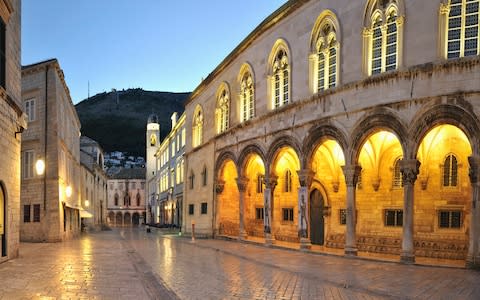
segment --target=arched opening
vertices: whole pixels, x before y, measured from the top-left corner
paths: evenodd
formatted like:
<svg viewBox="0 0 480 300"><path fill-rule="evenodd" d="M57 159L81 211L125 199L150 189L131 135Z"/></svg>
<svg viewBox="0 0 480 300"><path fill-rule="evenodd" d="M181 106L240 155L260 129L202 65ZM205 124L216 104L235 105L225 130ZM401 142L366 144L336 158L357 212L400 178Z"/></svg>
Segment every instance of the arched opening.
<svg viewBox="0 0 480 300"><path fill-rule="evenodd" d="M397 136L391 132L383 130L378 130L371 134L364 142L358 156L358 163L362 168L357 185L356 195L357 221L356 229L358 238L358 249L364 251L395 254L399 254L401 250L404 199L402 182L400 174L400 163L403 156L403 149Z"/></svg>
<svg viewBox="0 0 480 300"><path fill-rule="evenodd" d="M239 233L239 194L236 180L238 177L237 170L235 164L232 160L228 159L224 163L218 178L223 184L223 190L217 197L218 214L217 221L218 231L220 235L228 235L237 236Z"/></svg>
<svg viewBox="0 0 480 300"><path fill-rule="evenodd" d="M339 238L343 238L345 230L345 224L342 218L342 214L345 210L345 193L343 172L341 168L345 163L344 153L341 147L337 141L330 139L325 139L317 148L312 157L311 168L315 175L312 185L313 190L310 194L310 236L312 244L323 245L326 236L327 238L327 245L332 246L335 240ZM320 193L324 190L324 194ZM328 200L325 196L328 195Z"/></svg>
<svg viewBox="0 0 480 300"><path fill-rule="evenodd" d="M134 213L133 214L132 219L132 223L134 226L138 226L140 224L139 219L140 221L140 217L138 213L136 212Z"/></svg>
<svg viewBox="0 0 480 300"><path fill-rule="evenodd" d="M277 176L277 185L274 191L272 206L273 215L272 220L272 232L275 238L280 241L299 242L298 233L298 222L297 218L298 206L298 195L299 181L297 171L300 170L300 161L295 150L288 146L283 146L277 153L271 167L273 175Z"/></svg>
<svg viewBox="0 0 480 300"><path fill-rule="evenodd" d="M123 217L121 212L117 212L116 216L115 225L118 226L122 226L123 224Z"/></svg>
<svg viewBox="0 0 480 300"><path fill-rule="evenodd" d="M123 225L126 226L131 226L131 214L127 212L124 215L124 219L123 217L124 222Z"/></svg>
<svg viewBox="0 0 480 300"><path fill-rule="evenodd" d="M264 183L265 169L263 159L257 154L250 154L246 160L242 174L248 181L245 193L245 210L246 230L248 235L251 236L264 237L264 190L265 186Z"/></svg>
<svg viewBox="0 0 480 300"><path fill-rule="evenodd" d="M6 229L7 223L7 202L6 195L3 184L4 183L0 182L0 232L1 240L0 238L1 248L1 256L3 257L7 256L7 227Z"/></svg>
<svg viewBox="0 0 480 300"><path fill-rule="evenodd" d="M471 211L471 196L472 192L468 174L469 170L468 158L472 153L472 148L469 139L462 130L452 125L444 124L433 127L422 139L417 152L417 159L421 162L420 171L415 186L414 238L416 255L421 256L456 259L466 259L469 238L468 233L470 225L469 218Z"/></svg>
<svg viewBox="0 0 480 300"><path fill-rule="evenodd" d="M108 217L108 223L111 225L115 225L115 213L113 212L109 212Z"/></svg>

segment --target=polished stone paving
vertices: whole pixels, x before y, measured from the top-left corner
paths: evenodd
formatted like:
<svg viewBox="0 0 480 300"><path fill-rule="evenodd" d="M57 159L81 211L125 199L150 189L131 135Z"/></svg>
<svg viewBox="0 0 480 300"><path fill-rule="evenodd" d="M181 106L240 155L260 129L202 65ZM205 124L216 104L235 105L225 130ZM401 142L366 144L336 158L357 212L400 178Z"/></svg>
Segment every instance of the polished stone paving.
<svg viewBox="0 0 480 300"><path fill-rule="evenodd" d="M0 264L0 299L480 299L480 272L459 268L427 267L314 254L278 249L231 241L198 239L194 243L188 239L154 229L150 234L139 228L85 234L81 238L61 243L46 244L22 243L19 258Z"/></svg>

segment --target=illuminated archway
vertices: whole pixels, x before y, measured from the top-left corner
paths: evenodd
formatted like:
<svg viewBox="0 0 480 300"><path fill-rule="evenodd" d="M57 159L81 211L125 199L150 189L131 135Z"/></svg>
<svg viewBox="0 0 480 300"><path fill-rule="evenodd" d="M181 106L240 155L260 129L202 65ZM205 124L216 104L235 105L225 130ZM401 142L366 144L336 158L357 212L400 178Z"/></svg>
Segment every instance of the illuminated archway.
<svg viewBox="0 0 480 300"><path fill-rule="evenodd" d="M275 188L271 206L272 212L272 232L277 240L296 242L298 241L298 195L299 181L297 171L301 169L300 161L297 153L291 146L282 146L273 157L271 168L271 174L277 177L277 184Z"/></svg>
<svg viewBox="0 0 480 300"><path fill-rule="evenodd" d="M343 173L341 168L345 163L345 159L343 151L340 145L337 141L330 139L326 139L318 145L313 153L310 165L311 169L315 174L310 193L310 219L310 234L309 234L312 244L324 245L325 237L327 245L331 244L332 240L335 240L335 236L343 236L345 229L345 225L342 221L341 212L345 210L345 186Z"/></svg>
<svg viewBox="0 0 480 300"><path fill-rule="evenodd" d="M131 226L131 214L128 212L127 211L124 215L124 225L127 226Z"/></svg>
<svg viewBox="0 0 480 300"><path fill-rule="evenodd" d="M469 216L471 212L471 199L472 191L468 173L469 169L468 157L473 153L471 143L465 133L456 126L445 124L432 127L422 139L417 152L417 159L421 162L419 175L415 187L415 202L416 208L414 218L414 225L416 253L419 256L440 257L458 259L465 259L467 252L469 238L468 233L470 222Z"/></svg>
<svg viewBox="0 0 480 300"><path fill-rule="evenodd" d="M223 190L217 194L217 227L220 235L227 235L238 236L239 232L239 194L236 181L238 177L236 165L230 158L224 161L222 166L219 171L218 180L223 186Z"/></svg>
<svg viewBox="0 0 480 300"><path fill-rule="evenodd" d="M121 226L123 224L122 220L123 222L123 217L121 212L117 212L115 221L115 225L117 226Z"/></svg>
<svg viewBox="0 0 480 300"><path fill-rule="evenodd" d="M245 219L246 223L245 226L248 235L263 237L264 235L264 214L263 210L264 206L264 185L265 167L262 158L257 153L251 153L246 157L244 165L242 169L242 175L248 180L245 193Z"/></svg>

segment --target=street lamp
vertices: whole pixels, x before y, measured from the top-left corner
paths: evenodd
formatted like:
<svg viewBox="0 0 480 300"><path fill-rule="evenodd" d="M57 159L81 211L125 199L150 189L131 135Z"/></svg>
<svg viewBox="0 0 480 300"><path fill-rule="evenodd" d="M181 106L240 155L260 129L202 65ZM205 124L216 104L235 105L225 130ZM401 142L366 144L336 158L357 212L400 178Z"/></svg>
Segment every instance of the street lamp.
<svg viewBox="0 0 480 300"><path fill-rule="evenodd" d="M43 175L45 171L45 163L43 159L38 159L35 164L35 167L37 175Z"/></svg>
<svg viewBox="0 0 480 300"><path fill-rule="evenodd" d="M72 189L70 185L69 184L66 188L66 191L65 191L67 198L70 198L72 194Z"/></svg>
<svg viewBox="0 0 480 300"><path fill-rule="evenodd" d="M89 207L89 200L86 200L84 201L85 207Z"/></svg>

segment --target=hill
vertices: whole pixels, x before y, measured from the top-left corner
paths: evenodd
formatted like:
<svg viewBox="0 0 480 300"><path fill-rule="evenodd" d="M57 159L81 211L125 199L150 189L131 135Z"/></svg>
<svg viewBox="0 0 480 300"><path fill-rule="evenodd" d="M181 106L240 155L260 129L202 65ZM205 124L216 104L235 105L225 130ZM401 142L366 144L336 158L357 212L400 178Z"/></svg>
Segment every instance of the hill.
<svg viewBox="0 0 480 300"><path fill-rule="evenodd" d="M189 93L174 93L166 92L146 91L142 89L130 89L126 90L101 93L80 102L76 105L77 112L82 126L81 130L82 134L91 138L99 142L103 149L107 152L118 150L128 152L133 155L141 156L145 156L145 137L146 123L149 115L153 112L158 115L160 124L161 138L165 137L169 132L171 128L171 116L173 112L183 113L184 109L183 104Z"/></svg>

